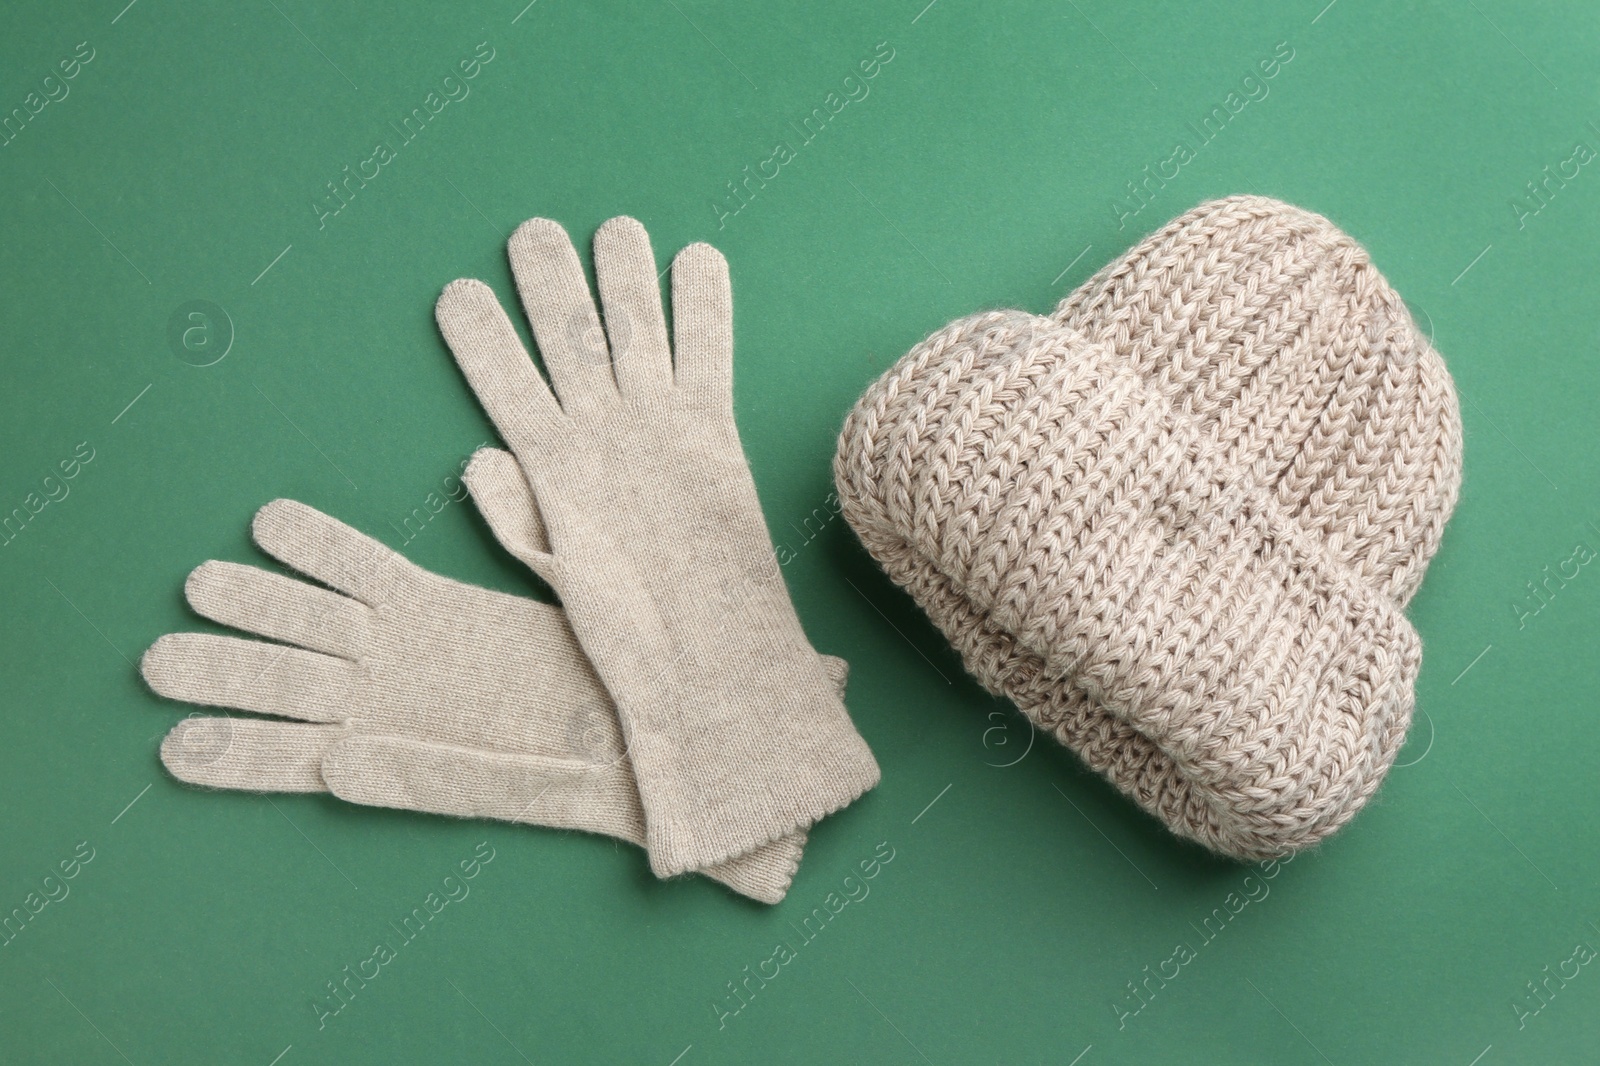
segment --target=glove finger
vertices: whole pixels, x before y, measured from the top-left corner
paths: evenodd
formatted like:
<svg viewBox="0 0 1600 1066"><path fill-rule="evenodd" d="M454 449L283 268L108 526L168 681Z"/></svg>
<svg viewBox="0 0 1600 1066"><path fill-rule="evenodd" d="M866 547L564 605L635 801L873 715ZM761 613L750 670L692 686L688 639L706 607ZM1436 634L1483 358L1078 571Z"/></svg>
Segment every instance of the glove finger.
<svg viewBox="0 0 1600 1066"><path fill-rule="evenodd" d="M520 466L511 454L501 449L483 448L476 452L462 476L478 510L499 542L505 549L547 580L552 580L551 569L554 563L534 494Z"/></svg>
<svg viewBox="0 0 1600 1066"><path fill-rule="evenodd" d="M208 619L263 637L351 660L360 660L365 649L369 608L346 596L251 566L212 560L193 570L185 583L185 597L196 612Z"/></svg>
<svg viewBox="0 0 1600 1066"><path fill-rule="evenodd" d="M323 777L333 794L353 803L467 817L476 817L600 833L641 845L644 839L643 813L628 763L590 763L447 745L394 736L358 735L345 738L328 750L322 765Z"/></svg>
<svg viewBox="0 0 1600 1066"><path fill-rule="evenodd" d="M164 697L209 706L231 708L312 722L339 722L350 718L355 683L362 669L349 661L291 647L210 634L182 633L162 636L147 650L141 661L141 673L153 691Z"/></svg>
<svg viewBox="0 0 1600 1066"><path fill-rule="evenodd" d="M495 294L483 282L463 278L447 285L436 304L435 317L449 348L480 403L507 442L518 452L537 450L549 426L560 426L564 414L532 361Z"/></svg>
<svg viewBox="0 0 1600 1066"><path fill-rule="evenodd" d="M567 233L554 221L536 218L521 224L510 240L507 250L519 293L536 341L562 409L570 414L593 409L617 398L610 352L582 266Z"/></svg>
<svg viewBox="0 0 1600 1066"><path fill-rule="evenodd" d="M624 396L665 391L672 385L671 359L660 292L660 280L648 235L639 221L621 215L604 223L594 237L594 264L617 387Z"/></svg>
<svg viewBox="0 0 1600 1066"><path fill-rule="evenodd" d="M413 568L405 559L384 544L315 509L297 501L279 498L261 507L252 523L252 536L259 547L288 566L367 605L374 606L383 603Z"/></svg>
<svg viewBox="0 0 1600 1066"><path fill-rule="evenodd" d="M679 387L702 393L712 400L731 402L732 362L732 321L731 288L726 260L716 249L705 243L688 245L678 253L672 265L672 288L676 381Z"/></svg>
<svg viewBox="0 0 1600 1066"><path fill-rule="evenodd" d="M160 751L163 764L175 778L193 784L216 788L261 792L327 792L320 770L323 754L345 732L342 726L263 721L243 718L194 716L179 722L163 740Z"/></svg>

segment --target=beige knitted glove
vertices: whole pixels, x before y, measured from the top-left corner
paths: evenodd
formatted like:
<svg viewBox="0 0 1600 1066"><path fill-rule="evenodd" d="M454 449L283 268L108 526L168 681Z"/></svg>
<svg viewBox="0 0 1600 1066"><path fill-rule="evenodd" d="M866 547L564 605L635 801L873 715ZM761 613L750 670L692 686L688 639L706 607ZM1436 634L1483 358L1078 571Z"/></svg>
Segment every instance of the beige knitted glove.
<svg viewBox="0 0 1600 1066"><path fill-rule="evenodd" d="M556 590L579 642L616 704L638 783L652 868L663 877L727 860L805 827L854 800L878 781L877 766L807 642L783 583L731 412L732 310L726 262L709 245L690 245L673 261L674 347L669 349L653 253L641 225L619 217L605 224L595 236L595 271L605 312L604 333L576 253L560 226L539 218L521 225L508 246L512 270L556 395L545 385L490 288L468 279L448 285L436 306L440 328L474 390L515 454L538 502L550 547L534 567Z"/></svg>
<svg viewBox="0 0 1600 1066"><path fill-rule="evenodd" d="M1233 843L1303 841L1346 819L1379 781L1409 720L1420 645L1397 606L1360 583L1209 448L1191 420L1178 415L1108 348L1017 312L997 312L954 323L919 345L865 395L844 435L873 441L869 449L841 448L839 475L846 515L874 556L928 606L919 561L941 574L972 610L1037 658L1050 675L1070 681L1116 722L1170 758L1219 838ZM949 633L952 619L934 612Z"/></svg>
<svg viewBox="0 0 1600 1066"><path fill-rule="evenodd" d="M453 581L420 569L372 539L305 505L282 499L263 507L252 526L255 540L269 554L337 592L247 566L213 560L194 570L184 588L192 608L207 618L283 644L204 634L162 636L144 655L141 671L154 691L170 698L273 715L289 721L220 717L190 717L173 729L161 746L162 760L174 777L203 786L273 792L330 792L355 803L597 832L644 844L644 819L612 705L557 607ZM703 873L746 895L771 904L783 898L795 871L805 838L796 834ZM486 518L510 540L529 525L527 496L501 492L486 508ZM824 667L842 684L844 664L834 659Z"/></svg>

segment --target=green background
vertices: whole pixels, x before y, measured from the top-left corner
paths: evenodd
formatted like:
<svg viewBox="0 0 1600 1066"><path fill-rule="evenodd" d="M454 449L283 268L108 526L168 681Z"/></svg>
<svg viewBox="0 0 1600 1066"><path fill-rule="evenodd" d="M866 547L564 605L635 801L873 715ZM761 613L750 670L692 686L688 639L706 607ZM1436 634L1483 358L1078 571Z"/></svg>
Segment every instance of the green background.
<svg viewBox="0 0 1600 1066"><path fill-rule="evenodd" d="M95 456L0 554L4 743L0 747L0 914L20 906L83 841L95 855L0 953L0 1061L8 1063L614 1062L1111 1063L1551 1063L1600 1059L1600 967L1589 965L1536 1000L1527 987L1600 945L1594 686L1600 579L1585 568L1530 618L1527 584L1600 539L1599 370L1600 175L1583 166L1522 219L1512 201L1600 131L1600 32L1583 2L1114 4L1109 1L759 5L707 1L313 5L305 0L60 4L9 4L0 38L0 113L9 113L83 40L95 56L0 152L1 514L21 505L82 441ZM1444 352L1461 392L1467 447L1463 496L1411 616L1427 644L1415 730L1377 801L1342 834L1268 877L1179 843L964 675L954 654L836 520L808 541L805 521L826 503L834 435L854 397L900 353L946 320L988 306L1045 309L1145 233L1203 199L1246 190L1323 211L1365 244ZM407 543L400 526L493 431L448 357L430 314L442 284L470 274L510 293L503 238L527 216L560 219L579 243L619 212L644 221L662 264L686 242L712 240L731 261L736 301L736 411L775 539L798 549L785 574L814 644L853 661L849 706L884 768L881 787L817 829L788 902L764 909L703 880L654 882L639 851L601 838L352 807L327 798L210 793L177 785L156 758L160 736L192 709L152 697L133 664L159 634L203 627L180 598L186 572L209 557L264 563L246 535L255 508L282 495L325 509L441 573L511 591L542 594L464 505L449 504ZM485 840L496 856L424 932L320 1030L312 1003ZM483 41L494 60L323 229L312 204ZM1294 58L1144 209L1121 225L1112 203L1284 41ZM716 1002L885 841L895 858L748 1006L719 1026ZM867 87L731 218L714 206L884 41L894 54ZM1127 988L1183 943L1197 956L1134 1016ZM185 349L167 338L173 313L197 299L222 308ZM1232 893L1257 895L1207 944L1198 930Z"/></svg>

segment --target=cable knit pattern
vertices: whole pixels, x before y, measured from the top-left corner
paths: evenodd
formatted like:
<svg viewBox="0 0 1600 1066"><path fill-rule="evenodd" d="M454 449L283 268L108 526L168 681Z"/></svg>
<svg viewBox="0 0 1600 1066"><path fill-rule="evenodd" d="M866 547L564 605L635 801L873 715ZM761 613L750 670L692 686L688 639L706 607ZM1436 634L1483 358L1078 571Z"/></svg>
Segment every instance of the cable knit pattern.
<svg viewBox="0 0 1600 1066"><path fill-rule="evenodd" d="M1460 417L1445 367L1361 249L1321 217L1253 196L1205 204L1159 231L1064 301L1054 321L1013 313L963 319L918 345L862 398L843 431L835 471L846 515L884 568L922 604L987 688L1004 695L1177 833L1242 859L1280 854L1314 842L1344 824L1376 789L1406 733L1417 651L1395 608L1414 592L1456 498L1460 474ZM1099 347L1058 327L1063 320L1103 341L1127 373L1092 394L1063 393L1059 376ZM1358 667L1332 668L1311 650L1345 641L1383 644ZM1346 669L1344 694L1305 687L1318 670ZM1186 441L1182 454L1148 447L1153 425ZM1114 465L1086 466L1084 447L1096 440ZM1072 601L1037 612L1052 596ZM1040 453L1042 432L1058 450Z"/></svg>

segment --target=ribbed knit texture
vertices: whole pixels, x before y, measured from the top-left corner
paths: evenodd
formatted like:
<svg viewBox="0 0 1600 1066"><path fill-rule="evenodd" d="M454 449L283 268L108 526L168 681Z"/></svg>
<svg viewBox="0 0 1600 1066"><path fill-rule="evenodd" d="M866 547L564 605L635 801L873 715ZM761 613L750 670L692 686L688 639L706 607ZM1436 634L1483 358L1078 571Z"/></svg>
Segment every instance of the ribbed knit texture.
<svg viewBox="0 0 1600 1066"><path fill-rule="evenodd" d="M1192 425L1206 462L1275 500L1276 512L1313 537L1315 548L1400 604L1414 592L1456 498L1460 475L1460 428L1455 396L1443 364L1359 246L1318 215L1250 196L1203 205L1152 236L1064 301L1056 316L1110 344L1109 348ZM918 479L939 503L964 516L951 526L970 538L981 534L971 474L931 428L936 408L962 389L981 399L963 418L993 418L968 446L1021 469L1037 455L1036 443L1017 434L1023 398L1004 392L1005 374L1057 326L1052 320L1014 314L964 320L925 341L886 374L854 409L842 435L835 473L846 515L887 570L921 602L987 688L1004 695L1176 832L1240 858L1279 854L1321 839L1348 820L1377 786L1405 734L1404 715L1379 715L1367 724L1375 755L1362 776L1333 793L1305 788L1306 767L1282 751L1256 753L1274 767L1263 788L1303 800L1277 804L1285 819L1263 821L1233 807L1233 800L1202 784L1166 744L1091 700L1085 688L1011 631L924 548L937 523L889 491L896 477ZM1036 500L1029 522L1054 514L1060 501L1046 492ZM1072 359L1071 346L1055 345L1057 359Z"/></svg>
<svg viewBox="0 0 1600 1066"><path fill-rule="evenodd" d="M1308 528L1322 533L1329 550L1403 605L1415 594L1457 499L1461 476L1461 431L1457 395L1443 361L1362 247L1322 216L1265 197L1242 196L1206 203L1172 221L1062 300L1052 318L1089 337L1107 342L1157 391L1206 430L1233 464L1245 468Z"/></svg>

